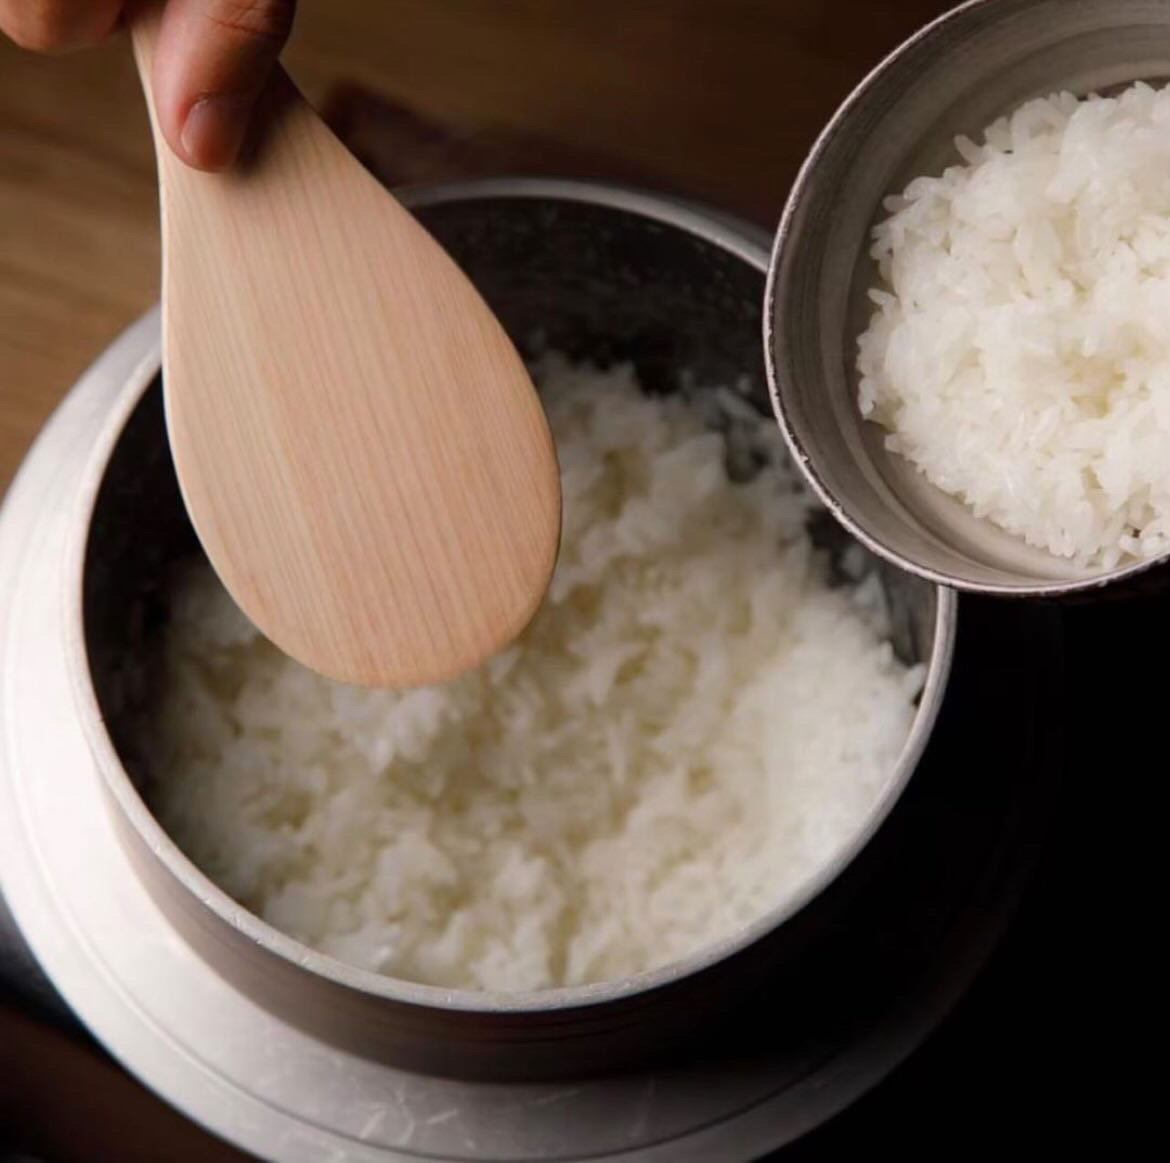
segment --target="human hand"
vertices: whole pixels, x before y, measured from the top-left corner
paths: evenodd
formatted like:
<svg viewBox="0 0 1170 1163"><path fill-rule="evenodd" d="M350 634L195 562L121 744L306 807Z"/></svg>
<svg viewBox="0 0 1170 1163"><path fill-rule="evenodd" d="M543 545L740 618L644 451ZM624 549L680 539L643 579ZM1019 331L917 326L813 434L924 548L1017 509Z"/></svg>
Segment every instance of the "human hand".
<svg viewBox="0 0 1170 1163"><path fill-rule="evenodd" d="M153 65L152 83L159 126L173 151L187 163L200 169L217 170L231 166L239 150L251 110L291 28L296 0L166 0ZM21 46L35 51L56 52L101 42L118 24L134 0L0 0L0 29Z"/></svg>

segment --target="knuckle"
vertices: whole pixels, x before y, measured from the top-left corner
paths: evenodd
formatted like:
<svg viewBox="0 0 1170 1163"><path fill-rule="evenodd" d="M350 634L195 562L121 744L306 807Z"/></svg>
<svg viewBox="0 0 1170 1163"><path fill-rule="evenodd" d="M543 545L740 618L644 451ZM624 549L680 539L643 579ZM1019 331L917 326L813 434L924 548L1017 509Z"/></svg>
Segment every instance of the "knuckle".
<svg viewBox="0 0 1170 1163"><path fill-rule="evenodd" d="M287 37L292 23L293 5L286 0L209 0L206 11L207 19L219 28L251 38L282 44Z"/></svg>

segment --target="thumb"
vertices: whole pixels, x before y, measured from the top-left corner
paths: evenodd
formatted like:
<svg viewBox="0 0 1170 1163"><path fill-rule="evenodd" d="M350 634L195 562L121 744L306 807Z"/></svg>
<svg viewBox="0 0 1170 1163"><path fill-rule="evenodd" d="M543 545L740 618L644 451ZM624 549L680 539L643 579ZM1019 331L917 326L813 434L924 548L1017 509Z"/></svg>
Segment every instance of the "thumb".
<svg viewBox="0 0 1170 1163"><path fill-rule="evenodd" d="M187 163L200 169L217 170L230 166L238 154L252 109L290 32L296 0L169 0L165 8L154 57L152 82L159 125L172 150Z"/></svg>

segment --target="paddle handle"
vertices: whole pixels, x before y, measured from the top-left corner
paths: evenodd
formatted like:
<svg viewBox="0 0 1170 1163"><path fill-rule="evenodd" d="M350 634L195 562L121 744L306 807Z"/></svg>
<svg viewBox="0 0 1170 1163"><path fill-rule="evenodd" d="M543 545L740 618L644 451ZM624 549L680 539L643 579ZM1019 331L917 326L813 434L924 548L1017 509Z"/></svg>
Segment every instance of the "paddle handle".
<svg viewBox="0 0 1170 1163"><path fill-rule="evenodd" d="M157 134L156 115L152 79L152 68L155 49L162 22L163 0L140 0L129 8L127 20L134 58L151 119L152 129Z"/></svg>

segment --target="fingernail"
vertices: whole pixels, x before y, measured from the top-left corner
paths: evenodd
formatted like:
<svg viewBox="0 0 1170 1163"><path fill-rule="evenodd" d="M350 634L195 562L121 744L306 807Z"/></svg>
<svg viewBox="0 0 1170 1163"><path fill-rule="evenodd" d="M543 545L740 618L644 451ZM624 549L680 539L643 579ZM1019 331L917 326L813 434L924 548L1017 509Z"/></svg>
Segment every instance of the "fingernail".
<svg viewBox="0 0 1170 1163"><path fill-rule="evenodd" d="M246 96L221 94L200 98L189 109L180 134L181 146L189 163L203 169L218 170L231 165L240 149L247 124L247 117L251 103Z"/></svg>

